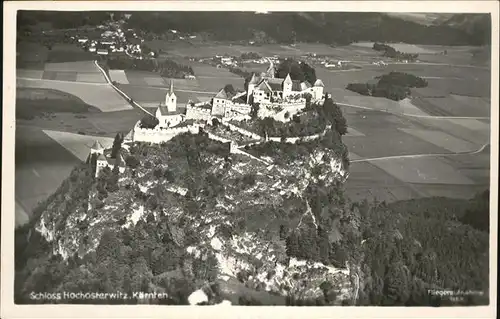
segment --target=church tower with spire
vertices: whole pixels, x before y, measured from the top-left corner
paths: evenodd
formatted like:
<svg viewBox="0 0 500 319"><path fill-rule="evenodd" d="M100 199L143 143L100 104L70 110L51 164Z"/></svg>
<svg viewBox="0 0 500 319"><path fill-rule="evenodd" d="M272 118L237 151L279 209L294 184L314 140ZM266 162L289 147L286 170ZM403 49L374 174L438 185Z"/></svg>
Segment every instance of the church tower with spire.
<svg viewBox="0 0 500 319"><path fill-rule="evenodd" d="M165 99L165 105L167 109L168 112L176 112L177 97L176 96L174 92L173 84L173 80L171 80L170 83L170 89L167 93Z"/></svg>

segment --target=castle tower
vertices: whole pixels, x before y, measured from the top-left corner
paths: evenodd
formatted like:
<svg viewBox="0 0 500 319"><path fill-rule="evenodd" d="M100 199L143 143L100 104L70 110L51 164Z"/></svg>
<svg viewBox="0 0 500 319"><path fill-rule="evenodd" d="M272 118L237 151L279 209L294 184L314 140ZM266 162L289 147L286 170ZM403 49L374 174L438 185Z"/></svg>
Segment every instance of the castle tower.
<svg viewBox="0 0 500 319"><path fill-rule="evenodd" d="M314 97L317 101L318 100L322 99L324 90L324 84L321 79L317 79L313 87Z"/></svg>
<svg viewBox="0 0 500 319"><path fill-rule="evenodd" d="M247 93L247 105L250 101L250 98L252 95L256 85L258 84L258 79L254 72L252 75L252 77L248 84Z"/></svg>
<svg viewBox="0 0 500 319"><path fill-rule="evenodd" d="M170 88L169 92L167 92L165 99L165 103L168 112L175 112L176 110L177 98L174 92L173 85L173 80L171 80L170 84Z"/></svg>
<svg viewBox="0 0 500 319"><path fill-rule="evenodd" d="M270 60L269 59L270 63L270 64L266 72L266 77L271 78L275 78L275 70L274 63Z"/></svg>
<svg viewBox="0 0 500 319"><path fill-rule="evenodd" d="M285 98L289 96L292 92L292 87L293 83L289 73L287 75L284 81L283 82L283 98Z"/></svg>

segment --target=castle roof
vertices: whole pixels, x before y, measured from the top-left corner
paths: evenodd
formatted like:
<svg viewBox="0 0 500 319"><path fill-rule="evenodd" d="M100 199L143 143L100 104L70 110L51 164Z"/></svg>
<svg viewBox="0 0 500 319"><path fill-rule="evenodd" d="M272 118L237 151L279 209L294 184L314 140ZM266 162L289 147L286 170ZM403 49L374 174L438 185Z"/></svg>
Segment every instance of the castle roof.
<svg viewBox="0 0 500 319"><path fill-rule="evenodd" d="M276 91L282 91L283 79L277 78L268 78L270 79L266 79L268 84L271 89L271 90Z"/></svg>
<svg viewBox="0 0 500 319"><path fill-rule="evenodd" d="M104 148L98 140L95 140L95 141L91 148L95 150L103 150Z"/></svg>
<svg viewBox="0 0 500 319"><path fill-rule="evenodd" d="M261 78L261 77L257 75L254 72L252 76L252 77L249 83L250 84L258 84L260 82Z"/></svg>
<svg viewBox="0 0 500 319"><path fill-rule="evenodd" d="M258 87L258 89L263 91L267 93L272 93L272 89L270 87L268 83L269 82L265 80L267 79L265 79L261 81Z"/></svg>
<svg viewBox="0 0 500 319"><path fill-rule="evenodd" d="M107 163L107 160L105 156L101 153L101 154L98 155L97 160L98 161L106 161Z"/></svg>
<svg viewBox="0 0 500 319"><path fill-rule="evenodd" d="M324 84L321 79L317 79L314 84L314 86L324 87Z"/></svg>
<svg viewBox="0 0 500 319"><path fill-rule="evenodd" d="M185 109L177 107L175 111L169 111L166 105L160 104L158 107L161 116L171 116L175 115L184 114L185 113Z"/></svg>
<svg viewBox="0 0 500 319"><path fill-rule="evenodd" d="M223 89L222 89L214 96L217 98L230 99L228 100L232 99L233 96L234 98L234 94L233 94L229 92L225 91L224 87Z"/></svg>
<svg viewBox="0 0 500 319"><path fill-rule="evenodd" d="M307 81L305 81L300 84L301 86L301 90L305 90L313 86Z"/></svg>
<svg viewBox="0 0 500 319"><path fill-rule="evenodd" d="M130 130L126 136L124 137L124 141L130 141L132 140L133 130L134 129Z"/></svg>

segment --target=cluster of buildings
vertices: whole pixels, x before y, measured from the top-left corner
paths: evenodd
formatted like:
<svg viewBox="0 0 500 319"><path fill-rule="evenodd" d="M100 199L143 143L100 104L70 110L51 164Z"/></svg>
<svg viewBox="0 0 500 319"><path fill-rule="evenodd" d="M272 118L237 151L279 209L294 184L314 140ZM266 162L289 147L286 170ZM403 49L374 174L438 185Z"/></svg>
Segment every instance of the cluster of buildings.
<svg viewBox="0 0 500 319"><path fill-rule="evenodd" d="M99 141L95 141L91 147L89 155L87 159L88 164L92 163L92 157L96 155L95 170L95 176L96 178L105 167L109 167L111 170L114 169L115 165L118 165L118 169L120 173L124 173L126 166L125 161L120 151L115 158L112 158L111 153L111 149L105 149ZM124 142L131 142L131 135L129 134L124 138Z"/></svg>
<svg viewBox="0 0 500 319"><path fill-rule="evenodd" d="M287 75L285 79L279 78L275 78L275 71L274 64L271 60L271 64L267 71L259 76L254 73L248 85L246 103L275 103L279 104L284 102L299 101L303 101L305 107L305 94L310 94L312 100L321 100L323 97L324 85L322 80L318 79L312 84L307 81L302 81L292 80L289 74Z"/></svg>
<svg viewBox="0 0 500 319"><path fill-rule="evenodd" d="M222 89L208 102L204 102L198 103L188 102L185 108L181 109L177 108L177 97L174 91L173 82L171 82L169 90L166 94L165 99L158 107L155 115L159 122L157 129L163 130L176 127L188 120L196 120L209 121L215 117L225 119L249 117L253 104L258 103L262 108L286 110L288 106L294 107L294 109L306 107L306 94L310 95L312 101L318 101L324 98L324 83L319 79L312 84L306 81L300 81L292 80L289 73L285 79L279 78L275 78L275 71L272 61L267 71L258 75L254 74L248 85L247 91L243 92L229 92Z"/></svg>
<svg viewBox="0 0 500 319"><path fill-rule="evenodd" d="M250 114L252 110L252 105L259 103L259 112L263 111L264 116L274 115L290 111L295 113L305 108L306 104L305 94L309 94L312 101L322 101L325 95L323 82L319 79L313 84L306 81L298 81L292 80L289 74L284 79L275 77L274 65L272 61L267 71L258 75L254 74L245 92L229 92L222 89L208 102L202 102L198 103L188 102L185 108L177 108L177 97L174 90L173 82L171 82L170 87L155 113L158 124L153 128L142 127L139 120L128 135L124 137L124 142L145 142L158 143L165 142L180 134L188 132L195 133L203 126L210 123L215 118L225 121L232 119L251 119ZM98 142L92 147L91 154L97 153L96 176L105 166L114 167L116 160L110 157L110 151L105 149ZM124 160L119 160L119 170L123 171L125 167Z"/></svg>
<svg viewBox="0 0 500 319"><path fill-rule="evenodd" d="M116 23L110 23L110 26L99 26L98 29L104 29L100 35L95 37L89 36L81 36L77 35L70 38L77 41L81 46L91 52L97 53L99 55L120 54L125 54L134 58L143 59L142 54L141 45L144 40L139 38L137 34L132 29L124 30Z"/></svg>
<svg viewBox="0 0 500 319"><path fill-rule="evenodd" d="M212 63L216 63L218 67L236 67L242 63L246 63L265 64L270 62L275 64L279 63L279 58L277 55L268 57L263 57L256 59L246 59L244 60L240 57L225 55L217 55L210 59ZM207 59L200 59L199 62L205 62Z"/></svg>

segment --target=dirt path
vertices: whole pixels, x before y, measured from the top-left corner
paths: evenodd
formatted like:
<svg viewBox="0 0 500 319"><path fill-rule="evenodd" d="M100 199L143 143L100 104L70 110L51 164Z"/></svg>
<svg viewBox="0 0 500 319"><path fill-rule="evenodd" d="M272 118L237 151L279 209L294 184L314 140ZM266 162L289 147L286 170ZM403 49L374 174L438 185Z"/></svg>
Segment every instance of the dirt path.
<svg viewBox="0 0 500 319"><path fill-rule="evenodd" d="M444 153L426 154L403 155L391 156L372 158L368 158L353 160L350 161L350 163L368 162L377 161L396 159L407 158L411 158L434 157L452 156L463 155L472 155L477 154L483 151L490 143L488 142L480 147L478 150L467 152Z"/></svg>

